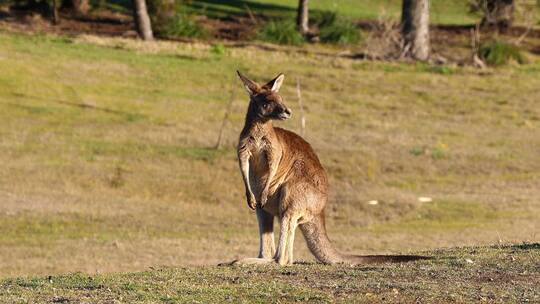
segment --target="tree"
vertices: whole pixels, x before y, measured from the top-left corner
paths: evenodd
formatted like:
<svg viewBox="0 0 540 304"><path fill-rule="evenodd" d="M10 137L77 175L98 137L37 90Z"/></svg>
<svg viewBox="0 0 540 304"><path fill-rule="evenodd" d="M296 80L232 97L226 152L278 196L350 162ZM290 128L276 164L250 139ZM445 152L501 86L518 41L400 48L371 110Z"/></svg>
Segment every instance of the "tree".
<svg viewBox="0 0 540 304"><path fill-rule="evenodd" d="M134 19L139 36L144 40L153 40L153 35L151 23L146 4L146 0L133 0Z"/></svg>
<svg viewBox="0 0 540 304"><path fill-rule="evenodd" d="M402 13L402 34L404 41L404 54L415 59L424 61L428 59L430 54L429 31L429 7L428 0L403 0Z"/></svg>
<svg viewBox="0 0 540 304"><path fill-rule="evenodd" d="M60 23L59 10L59 6L57 1L60 1L58 0L52 0L52 21L54 25L58 25Z"/></svg>
<svg viewBox="0 0 540 304"><path fill-rule="evenodd" d="M300 32L300 33L304 34L308 33L309 29L309 15L308 4L309 0L299 0L297 16L297 25Z"/></svg>

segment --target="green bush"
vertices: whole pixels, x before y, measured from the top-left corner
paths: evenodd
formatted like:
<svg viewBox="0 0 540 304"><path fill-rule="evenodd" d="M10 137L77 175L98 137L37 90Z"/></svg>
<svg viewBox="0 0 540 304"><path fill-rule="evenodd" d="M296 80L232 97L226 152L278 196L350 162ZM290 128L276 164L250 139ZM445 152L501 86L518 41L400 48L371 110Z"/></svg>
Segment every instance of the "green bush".
<svg viewBox="0 0 540 304"><path fill-rule="evenodd" d="M483 45L479 50L479 57L483 59L488 65L497 66L505 65L512 61L514 61L520 64L523 64L527 62L527 60L518 47L504 42L496 41Z"/></svg>
<svg viewBox="0 0 540 304"><path fill-rule="evenodd" d="M343 21L339 20L335 21L331 25L325 26L320 29L320 41L327 43L332 43L344 45L349 44L354 44L360 42L360 33L355 24L349 21Z"/></svg>
<svg viewBox="0 0 540 304"><path fill-rule="evenodd" d="M178 6L177 0L147 0L148 11L149 13L154 31L157 36L176 37L200 38L207 35L204 28L199 25L193 16L183 11L181 6Z"/></svg>
<svg viewBox="0 0 540 304"><path fill-rule="evenodd" d="M315 13L313 17L313 22L319 29L320 39L322 42L340 44L344 45L357 43L361 37L360 32L351 21L340 18L336 12L332 11L321 11Z"/></svg>
<svg viewBox="0 0 540 304"><path fill-rule="evenodd" d="M299 32L297 28L295 23L290 21L270 21L264 25L259 34L258 38L264 41L281 44L299 45L305 42L304 38Z"/></svg>
<svg viewBox="0 0 540 304"><path fill-rule="evenodd" d="M203 27L196 22L193 17L185 14L178 14L164 25L160 32L166 36L173 37L201 38L207 36L207 32L205 31Z"/></svg>
<svg viewBox="0 0 540 304"><path fill-rule="evenodd" d="M315 11L313 14L312 22L311 23L316 25L320 28L330 26L335 24L338 19L338 14L334 11L330 11L326 10L324 11Z"/></svg>
<svg viewBox="0 0 540 304"><path fill-rule="evenodd" d="M153 27L158 30L165 27L176 15L177 9L176 0L147 0L146 2Z"/></svg>

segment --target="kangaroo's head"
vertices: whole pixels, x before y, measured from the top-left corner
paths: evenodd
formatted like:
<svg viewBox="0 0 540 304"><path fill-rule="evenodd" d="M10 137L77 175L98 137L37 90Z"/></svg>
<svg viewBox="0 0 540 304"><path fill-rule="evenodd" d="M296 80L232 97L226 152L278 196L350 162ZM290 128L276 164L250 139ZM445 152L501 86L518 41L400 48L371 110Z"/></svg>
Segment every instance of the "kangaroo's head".
<svg viewBox="0 0 540 304"><path fill-rule="evenodd" d="M237 70L238 75L250 97L250 104L248 110L248 116L251 116L256 119L265 121L273 119L284 120L291 117L291 111L283 102L283 98L278 93L284 79L284 75L280 74L275 78L262 86L244 76Z"/></svg>

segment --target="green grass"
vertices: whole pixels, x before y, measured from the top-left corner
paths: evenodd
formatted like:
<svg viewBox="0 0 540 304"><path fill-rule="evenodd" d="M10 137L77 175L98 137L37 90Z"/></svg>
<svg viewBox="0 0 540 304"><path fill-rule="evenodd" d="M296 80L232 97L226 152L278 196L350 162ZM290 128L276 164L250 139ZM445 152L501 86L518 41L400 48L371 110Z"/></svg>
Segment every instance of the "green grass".
<svg viewBox="0 0 540 304"><path fill-rule="evenodd" d="M177 14L176 16L167 21L160 32L161 35L168 37L193 38L204 38L208 36L208 34L202 26L198 24L194 17L186 14Z"/></svg>
<svg viewBox="0 0 540 304"><path fill-rule="evenodd" d="M237 267L160 268L141 272L98 275L90 276L78 273L57 276L4 279L0 281L0 302L90 302L97 303L117 301L133 303L235 302L252 303L289 303L296 302L327 303L331 302L360 303L414 302L419 299L431 303L460 303L486 301L511 303L540 301L539 279L540 247L538 242L511 246L473 247L434 251L423 253L433 256L434 260L397 265L371 265L351 267L302 264L284 268L276 266Z"/></svg>
<svg viewBox="0 0 540 304"><path fill-rule="evenodd" d="M332 43L342 45L348 45L355 44L359 42L361 37L359 30L356 25L348 21L339 20L321 28L320 33L320 41L327 43Z"/></svg>
<svg viewBox="0 0 540 304"><path fill-rule="evenodd" d="M300 131L299 107L296 98L296 77L300 80L306 115L306 138L313 146L328 172L331 190L326 217L330 236L340 250L367 254L396 252L506 241L538 240L536 224L540 219L538 146L540 66L534 55L530 64L480 71L462 67L363 61L314 54L319 46L311 45L306 54L289 49L270 51L256 47L213 46L205 43L140 42L135 40L86 36L74 38L0 32L0 194L3 199L0 208L0 276L45 275L81 271L86 273L141 270L158 265L212 264L256 254L258 238L255 217L246 206L235 151L248 100L234 73L238 69L262 83L282 71L287 76L281 91L285 102L293 111L293 119L277 124L293 131ZM214 148L231 95L233 100L220 151ZM297 257L312 259L298 233ZM418 203L419 196L433 197L433 203ZM379 200L379 205L368 205L369 200Z"/></svg>
<svg viewBox="0 0 540 304"><path fill-rule="evenodd" d="M292 21L270 21L265 24L260 30L257 38L267 42L280 44L297 45L302 45L305 41L304 37L297 31L296 24Z"/></svg>
<svg viewBox="0 0 540 304"><path fill-rule="evenodd" d="M297 4L297 0L261 0L239 1L235 1L222 2L212 1L193 1L188 3L189 8L193 11L215 17L222 17L231 13L238 14L242 14L246 12L246 4L251 11L273 17L294 17ZM361 2L354 0L321 0L310 2L310 7L314 12L319 11L334 11L340 15L350 18L359 19L376 19L382 14L398 19L401 11L401 0L366 0ZM440 24L469 24L477 22L480 18L479 17L468 13L468 5L466 0L454 0L450 1L438 0L430 1L431 9L431 18L432 22Z"/></svg>
<svg viewBox="0 0 540 304"><path fill-rule="evenodd" d="M493 42L484 44L480 47L479 52L479 56L488 64L494 66L500 66L508 64L512 62L520 64L524 64L527 63L527 59L522 53L522 52L517 46L507 43L499 41L495 41Z"/></svg>
<svg viewBox="0 0 540 304"><path fill-rule="evenodd" d="M451 201L442 201L438 202L427 203L422 206L412 214L393 224L378 225L370 228L376 231L391 231L397 229L403 229L415 233L442 231L462 230L479 227L489 229L489 226L502 218L511 218L516 215L508 211L501 212L488 207L484 204L473 202Z"/></svg>

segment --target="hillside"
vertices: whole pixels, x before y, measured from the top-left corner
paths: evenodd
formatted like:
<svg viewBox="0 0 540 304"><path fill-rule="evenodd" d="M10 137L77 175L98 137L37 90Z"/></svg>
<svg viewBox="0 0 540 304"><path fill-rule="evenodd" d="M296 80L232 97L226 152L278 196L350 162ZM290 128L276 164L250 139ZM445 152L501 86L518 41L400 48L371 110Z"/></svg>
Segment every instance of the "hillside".
<svg viewBox="0 0 540 304"><path fill-rule="evenodd" d="M143 270L156 265L207 265L256 254L258 238L255 217L245 203L234 149L247 106L247 99L234 74L237 68L260 82L284 71L286 78L282 91L285 102L293 111L293 118L278 125L300 133L300 113L296 95L296 81L300 80L306 115L305 138L312 144L329 174L330 192L327 223L331 239L342 251L366 254L416 251L442 247L529 241L538 243L540 214L540 165L538 158L540 115L540 64L533 54L530 64L483 70L451 66L363 61L317 53L317 46L268 50L263 47L217 47L207 43L142 42L126 39L89 36L70 37L0 31L0 175L0 276L45 275L77 271L93 273ZM233 101L220 150L214 148L233 91ZM312 259L300 237L296 255L301 259ZM428 196L432 201L418 200Z"/></svg>
<svg viewBox="0 0 540 304"><path fill-rule="evenodd" d="M245 303L280 303L301 302L320 303L335 302L368 303L540 303L540 243L508 246L470 247L432 251L425 253L433 256L434 260L394 265L387 264L351 267L303 263L288 267L271 266L261 267L211 267L161 268L135 273L123 273L90 276L82 273L36 278L21 278L0 280L0 302L9 303L165 303Z"/></svg>

